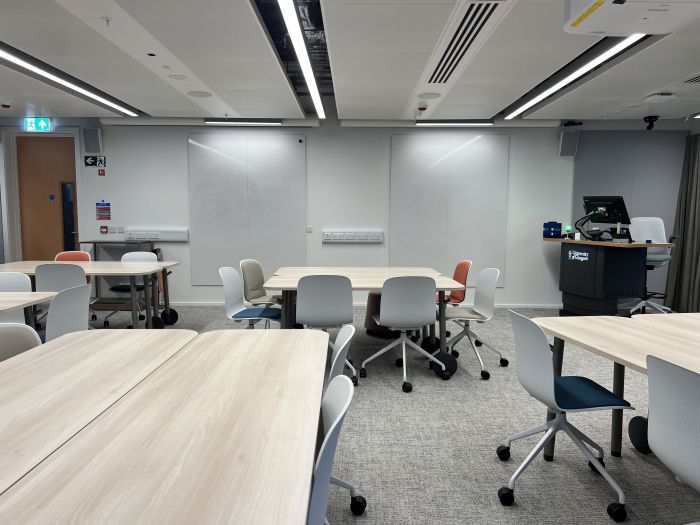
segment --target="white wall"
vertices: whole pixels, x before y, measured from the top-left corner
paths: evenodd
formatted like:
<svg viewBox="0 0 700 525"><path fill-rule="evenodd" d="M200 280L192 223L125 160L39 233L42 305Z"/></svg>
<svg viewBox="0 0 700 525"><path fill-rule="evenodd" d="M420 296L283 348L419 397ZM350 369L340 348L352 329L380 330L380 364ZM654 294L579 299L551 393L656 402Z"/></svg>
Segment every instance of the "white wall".
<svg viewBox="0 0 700 525"><path fill-rule="evenodd" d="M393 133L414 132L406 128L339 128L335 122L326 122L321 128L241 131L248 133L304 133L307 137L307 224L314 229L307 236L307 265L388 265L388 245L321 245L321 229L334 227L381 228L388 234L389 216L390 139ZM541 237L541 224L549 219L570 222L574 159L558 157L558 129L506 129L493 132L510 134L510 156L508 226L502 237L493 241L506 243L506 286L498 291L497 302L511 305L559 305L561 300L558 288L558 247L543 244ZM81 238L105 238L98 233L100 224L95 219L95 202L102 199L112 202L112 225L156 227L188 226L187 137L190 132L223 132L209 128L120 126L102 128L108 169L106 177L98 177L95 169L84 169L79 185ZM190 247L185 243L161 243L165 258L180 261L171 281L172 300L177 303L222 302L221 289L209 286L190 286ZM464 210L466 220L480 221L478 210ZM464 258L478 259L478 254L465 247ZM362 301L362 293L355 298Z"/></svg>

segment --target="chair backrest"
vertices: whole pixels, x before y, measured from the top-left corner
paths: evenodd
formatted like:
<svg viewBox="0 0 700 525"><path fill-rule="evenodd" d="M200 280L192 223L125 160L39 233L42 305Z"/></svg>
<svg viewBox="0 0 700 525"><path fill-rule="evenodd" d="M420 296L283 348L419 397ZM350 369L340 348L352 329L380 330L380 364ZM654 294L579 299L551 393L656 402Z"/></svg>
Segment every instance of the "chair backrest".
<svg viewBox="0 0 700 525"><path fill-rule="evenodd" d="M91 285L83 284L82 285L67 289L60 292L52 299L47 316L45 339L47 342L52 340L65 334L88 329L88 314L91 289Z"/></svg>
<svg viewBox="0 0 700 525"><path fill-rule="evenodd" d="M665 231L664 223L662 219L658 217L632 217L630 225L630 234L633 241L640 242L644 242L650 240L655 243L664 243L668 242ZM670 248L647 248L647 257L651 256L670 255Z"/></svg>
<svg viewBox="0 0 700 525"><path fill-rule="evenodd" d="M257 260L249 259L240 260L240 268L243 281L243 296L245 301L250 301L256 299L265 295L263 270L261 265Z"/></svg>
<svg viewBox="0 0 700 525"><path fill-rule="evenodd" d="M457 263L453 275L453 279L466 287L469 271L472 265L472 260L462 260ZM456 303L462 303L465 299L466 293L466 289L461 290L454 290L450 292L449 302Z"/></svg>
<svg viewBox="0 0 700 525"><path fill-rule="evenodd" d="M475 296L473 310L488 319L492 318L494 314L495 296L498 278L500 274L500 270L496 268L485 268L478 273L475 292Z"/></svg>
<svg viewBox="0 0 700 525"><path fill-rule="evenodd" d="M89 252L85 251L64 251L60 252L55 256L54 261L80 261L87 262L92 260ZM91 279L89 276L86 279L87 284L91 282Z"/></svg>
<svg viewBox="0 0 700 525"><path fill-rule="evenodd" d="M660 461L683 482L700 492L700 452L697 447L700 440L700 375L686 369L652 356L647 356L649 399L648 439L649 446Z"/></svg>
<svg viewBox="0 0 700 525"><path fill-rule="evenodd" d="M37 333L33 328L21 323L16 323L9 322L5 323L0 323L0 362L40 345L41 341Z"/></svg>
<svg viewBox="0 0 700 525"><path fill-rule="evenodd" d="M330 382L323 397L321 405L321 413L324 430L324 438L319 451L314 469L313 480L307 524L312 525L323 525L325 521L333 462L338 440L345 415L353 397L354 389L352 382L347 376L339 375Z"/></svg>
<svg viewBox="0 0 700 525"><path fill-rule="evenodd" d="M230 317L246 308L243 302L243 295L242 280L240 274L235 268L229 267L220 267L219 272L223 284L226 316Z"/></svg>
<svg viewBox="0 0 700 525"><path fill-rule="evenodd" d="M25 274L17 272L0 272L0 292L32 292L32 287L30 278ZM24 314L22 309L16 309L0 315L0 323L24 323Z"/></svg>
<svg viewBox="0 0 700 525"><path fill-rule="evenodd" d="M332 275L312 275L303 277L299 281L297 289L296 312L296 321L299 323L319 327L334 327L353 322L353 301L351 280L344 276Z"/></svg>
<svg viewBox="0 0 700 525"><path fill-rule="evenodd" d="M436 323L436 310L435 301L436 287L435 282L431 277L415 276L402 276L388 279L383 283L380 310L380 325L399 329L404 328L418 328Z"/></svg>
<svg viewBox="0 0 700 525"><path fill-rule="evenodd" d="M80 266L72 264L55 263L39 264L35 270L35 275L36 291L42 291L61 292L61 291L78 286L85 285L86 281L86 277L84 271Z"/></svg>
<svg viewBox="0 0 700 525"><path fill-rule="evenodd" d="M552 408L559 408L556 403L554 383L554 371L552 359L552 355L547 337L541 328L531 320L524 316L513 311L509 311L514 337L516 356L516 369L519 380L528 393L546 405Z"/></svg>
<svg viewBox="0 0 700 525"><path fill-rule="evenodd" d="M158 258L156 254L152 252L148 251L135 251L129 252L123 254L121 258L121 262L157 262Z"/></svg>
<svg viewBox="0 0 700 525"><path fill-rule="evenodd" d="M351 324L345 324L340 330L337 335L335 340L331 363L331 367L329 375L329 381L339 375L342 375L348 352L350 348L352 339L355 333L355 327Z"/></svg>

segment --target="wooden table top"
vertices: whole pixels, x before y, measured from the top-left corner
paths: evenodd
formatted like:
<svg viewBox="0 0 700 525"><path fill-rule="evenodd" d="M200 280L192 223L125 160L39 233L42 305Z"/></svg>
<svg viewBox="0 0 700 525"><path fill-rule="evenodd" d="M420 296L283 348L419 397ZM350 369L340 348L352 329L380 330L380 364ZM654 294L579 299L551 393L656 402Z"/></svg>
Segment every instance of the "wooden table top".
<svg viewBox="0 0 700 525"><path fill-rule="evenodd" d="M0 412L2 419L0 426L0 494L60 447L195 337L197 332L185 330L96 330L68 334L4 361L0 363ZM5 523L18 522L8 517L0 521Z"/></svg>
<svg viewBox="0 0 700 525"><path fill-rule="evenodd" d="M652 355L700 374L700 355L696 339L680 331L668 330L660 330L658 326L624 317L598 316L574 316L570 317L545 317L533 319L545 332L630 368L646 374L646 356Z"/></svg>
<svg viewBox="0 0 700 525"><path fill-rule="evenodd" d="M183 524L258 523L306 524L325 371L328 335L316 330L228 330L202 334L0 497L0 523L152 523Z"/></svg>
<svg viewBox="0 0 700 525"><path fill-rule="evenodd" d="M23 308L51 300L56 294L56 292L0 292L0 313L2 313L16 309Z"/></svg>
<svg viewBox="0 0 700 525"><path fill-rule="evenodd" d="M694 341L700 353L700 313L671 313L669 314L643 314L633 315L632 319L643 323L653 325L655 330L663 330L665 334L668 331L678 331L682 333L684 337Z"/></svg>
<svg viewBox="0 0 700 525"><path fill-rule="evenodd" d="M463 285L431 268L409 267L282 267L264 283L264 287L271 290L297 290L298 282L302 277L310 275L343 275L350 279L354 291L365 290L381 289L385 281L390 278L400 276L421 276L432 277L435 281L437 290L448 291L465 289Z"/></svg>
<svg viewBox="0 0 700 525"><path fill-rule="evenodd" d="M28 275L35 275L36 266L43 264L53 263L60 264L74 264L82 267L86 275L91 276L130 276L149 275L179 264L179 262L175 261L139 262L102 261L17 261L9 263L0 264L0 272L19 272Z"/></svg>
<svg viewBox="0 0 700 525"><path fill-rule="evenodd" d="M646 243L640 242L624 243L620 243L609 241L597 241L586 239L574 240L576 239L556 238L543 238L544 241L551 242L573 244L579 244L597 246L604 246L622 248L647 248L652 247L671 248L675 245L672 243Z"/></svg>

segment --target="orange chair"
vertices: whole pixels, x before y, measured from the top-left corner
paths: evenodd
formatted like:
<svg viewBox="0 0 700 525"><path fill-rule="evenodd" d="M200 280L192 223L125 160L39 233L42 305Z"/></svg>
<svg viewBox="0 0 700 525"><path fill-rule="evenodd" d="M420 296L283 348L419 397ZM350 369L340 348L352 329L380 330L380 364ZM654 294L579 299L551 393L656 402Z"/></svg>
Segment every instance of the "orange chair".
<svg viewBox="0 0 700 525"><path fill-rule="evenodd" d="M450 306L457 306L465 300L466 293L466 285L469 271L472 265L472 260L463 260L458 262L453 273L453 279L463 285L465 288L461 290L452 290L446 298L446 304ZM439 342L435 339L426 344L427 349L434 351L439 350ZM451 353L455 357L459 357L459 352L453 349ZM446 330L446 337L450 338L451 332ZM438 297L436 294L436 303L440 303Z"/></svg>
<svg viewBox="0 0 700 525"><path fill-rule="evenodd" d="M54 259L56 261L91 261L91 256L89 252L83 251L64 251L57 254ZM90 310L91 314L91 318L93 321L98 319L95 312L92 308ZM87 284L91 284L91 277L87 275L86 280Z"/></svg>

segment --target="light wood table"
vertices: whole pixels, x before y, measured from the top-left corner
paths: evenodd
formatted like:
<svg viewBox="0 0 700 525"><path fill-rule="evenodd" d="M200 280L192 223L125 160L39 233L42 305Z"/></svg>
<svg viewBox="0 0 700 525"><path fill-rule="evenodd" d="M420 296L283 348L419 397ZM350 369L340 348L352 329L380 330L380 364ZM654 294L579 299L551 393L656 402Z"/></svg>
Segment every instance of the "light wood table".
<svg viewBox="0 0 700 525"><path fill-rule="evenodd" d="M190 524L305 524L311 487L327 349L328 336L321 331L250 330L229 330L202 334L0 497L0 523L105 523L124 524L145 523Z"/></svg>
<svg viewBox="0 0 700 525"><path fill-rule="evenodd" d="M0 494L47 458L194 338L197 332L186 330L148 331L121 330L81 331L65 335L0 363L0 413L3 417L0 430ZM0 520L4 523L17 523L17 518Z"/></svg>
<svg viewBox="0 0 700 525"><path fill-rule="evenodd" d="M105 277L128 276L130 280L132 323L133 328L138 328L138 312L136 282L137 277L143 277L146 320L146 327L150 329L153 325L153 312L152 303L157 304L156 290L158 286L155 277L159 272L162 276L166 307L165 311L169 313L168 269L180 263L175 261L139 262L101 261L19 261L0 265L0 272L19 272L34 277L37 265L48 264L73 264L81 267L87 276L100 276Z"/></svg>
<svg viewBox="0 0 700 525"><path fill-rule="evenodd" d="M565 238L549 238L546 237L542 240L549 242L586 245L597 246L605 246L609 247L635 249L652 247L671 248L675 245L672 243L656 243L634 242L624 242L602 241L598 241L586 239L582 239L578 240Z"/></svg>
<svg viewBox="0 0 700 525"><path fill-rule="evenodd" d="M438 313L440 340L440 352L446 352L446 341L445 292L464 289L463 285L431 268L409 267L282 267L276 271L274 275L265 282L264 287L269 290L282 291L282 328L290 328L294 325L296 292L299 280L303 277L311 275L340 275L349 278L354 291L380 290L387 279L402 276L424 276L432 278L435 282L438 293Z"/></svg>
<svg viewBox="0 0 700 525"><path fill-rule="evenodd" d="M700 374L700 352L698 352L698 337L684 331L660 328L661 322L643 321L622 317L600 316L580 316L578 317L546 317L533 319L544 331L554 336L553 355L555 373L561 374L564 345L565 341L571 343L614 362L613 379L613 393L623 398L625 369L627 367L646 375L646 356L653 355ZM622 410L612 410L611 450L612 456L620 456L622 437ZM545 458L552 460L554 447L553 442L545 450ZM669 314L665 316L648 315L645 317L670 317L675 314Z"/></svg>
<svg viewBox="0 0 700 525"><path fill-rule="evenodd" d="M35 321L32 312L32 307L36 305L52 299L57 294L54 292L0 292L0 314L17 309L23 308L24 312L25 323L35 329Z"/></svg>
<svg viewBox="0 0 700 525"><path fill-rule="evenodd" d="M695 342L696 347L700 350L700 313L672 313L668 314L643 314L633 315L632 319L643 323L652 325L656 331L660 331L665 334L669 332L674 333L682 333L684 337L689 338Z"/></svg>

